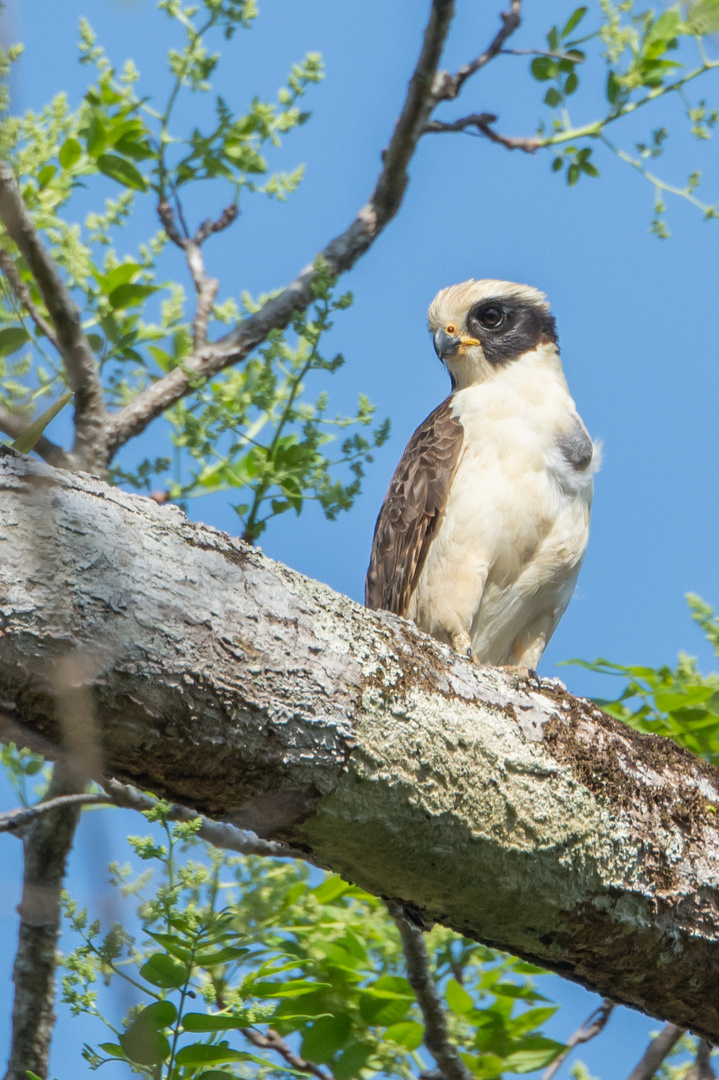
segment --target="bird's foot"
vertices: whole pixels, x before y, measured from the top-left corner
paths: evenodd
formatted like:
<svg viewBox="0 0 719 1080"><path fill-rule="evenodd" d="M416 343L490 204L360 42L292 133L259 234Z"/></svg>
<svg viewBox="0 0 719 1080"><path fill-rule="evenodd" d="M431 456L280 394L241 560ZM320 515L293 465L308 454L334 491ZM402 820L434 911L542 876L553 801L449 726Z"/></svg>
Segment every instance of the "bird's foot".
<svg viewBox="0 0 719 1080"><path fill-rule="evenodd" d="M462 631L451 636L451 646L454 652L469 660L473 660L473 653L470 636L467 631Z"/></svg>
<svg viewBox="0 0 719 1080"><path fill-rule="evenodd" d="M543 680L536 670L528 667L513 665L505 665L505 671L533 684L536 689L541 690L547 685L549 685L549 680Z"/></svg>

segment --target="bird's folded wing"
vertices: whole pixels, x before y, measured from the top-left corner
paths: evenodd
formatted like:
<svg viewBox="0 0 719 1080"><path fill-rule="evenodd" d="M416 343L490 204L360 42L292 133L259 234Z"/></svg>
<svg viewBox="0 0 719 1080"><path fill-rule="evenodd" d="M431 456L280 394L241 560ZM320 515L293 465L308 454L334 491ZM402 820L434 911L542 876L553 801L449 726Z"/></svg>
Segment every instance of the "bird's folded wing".
<svg viewBox="0 0 719 1080"><path fill-rule="evenodd" d="M376 523L370 563L366 579L365 602L368 607L388 610L406 616L411 595L417 583L440 516L446 504L450 488L462 451L464 431L462 424L452 413L452 400L451 396L434 410L415 432L409 441L392 479Z"/></svg>

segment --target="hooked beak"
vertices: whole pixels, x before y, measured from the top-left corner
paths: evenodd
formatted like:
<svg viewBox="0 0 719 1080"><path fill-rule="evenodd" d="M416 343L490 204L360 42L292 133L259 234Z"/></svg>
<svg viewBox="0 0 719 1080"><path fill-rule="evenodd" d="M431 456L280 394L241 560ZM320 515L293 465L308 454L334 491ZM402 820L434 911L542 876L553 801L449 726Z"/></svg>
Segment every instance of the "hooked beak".
<svg viewBox="0 0 719 1080"><path fill-rule="evenodd" d="M464 347L479 345L479 341L473 338L463 338L455 334L448 333L444 328L440 328L433 334L433 341L435 350L440 360L444 361L454 356Z"/></svg>

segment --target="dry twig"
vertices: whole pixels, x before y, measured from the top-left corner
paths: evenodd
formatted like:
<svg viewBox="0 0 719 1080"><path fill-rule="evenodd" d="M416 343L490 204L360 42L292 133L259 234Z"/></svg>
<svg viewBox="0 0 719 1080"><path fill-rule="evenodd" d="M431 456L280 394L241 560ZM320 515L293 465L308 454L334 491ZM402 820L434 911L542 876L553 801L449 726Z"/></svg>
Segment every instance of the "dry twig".
<svg viewBox="0 0 719 1080"><path fill-rule="evenodd" d="M424 1043L434 1059L444 1080L472 1080L472 1073L461 1059L457 1050L450 1042L445 1012L430 970L430 962L422 931L409 922L399 904L388 903L388 909L399 930L407 968L407 978L416 996L424 1021Z"/></svg>
<svg viewBox="0 0 719 1080"><path fill-rule="evenodd" d="M507 39L517 30L521 23L521 0L511 0L509 13L501 13L502 26L493 39L487 49L472 61L460 67L455 74L443 73L435 92L436 101L453 99L457 97L466 81L503 51L503 46Z"/></svg>
<svg viewBox="0 0 719 1080"><path fill-rule="evenodd" d="M328 1070L323 1069L318 1065L295 1054L274 1029L270 1028L263 1034L251 1028L242 1028L242 1033L253 1045L259 1048L274 1050L283 1058L290 1067L298 1071L307 1073L315 1076L320 1080L333 1080L333 1074Z"/></svg>
<svg viewBox="0 0 719 1080"><path fill-rule="evenodd" d="M96 358L83 330L79 311L53 260L43 245L22 198L11 167L7 162L0 162L0 218L31 270L54 324L57 343L66 369L69 383L75 394L75 442L73 450L77 466L90 472L102 472L106 464L105 437L106 408Z"/></svg>
<svg viewBox="0 0 719 1080"><path fill-rule="evenodd" d="M492 141L501 145L510 150L518 149L533 155L541 144L537 136L519 137L504 136L494 131L491 125L497 121L498 117L490 112L470 115L453 122L445 122L434 120L430 120L425 127L425 133L465 132L472 127L477 128L480 133Z"/></svg>
<svg viewBox="0 0 719 1080"><path fill-rule="evenodd" d="M605 998L600 1007L591 1014L580 1028L579 1028L568 1038L565 1051L558 1056L542 1074L541 1080L551 1080L555 1075L574 1047L589 1041L601 1033L608 1021L614 1009L614 1003Z"/></svg>
<svg viewBox="0 0 719 1080"><path fill-rule="evenodd" d="M627 1080L652 1080L659 1067L672 1050L683 1034L685 1029L668 1022L662 1030L649 1044L643 1056L629 1075Z"/></svg>
<svg viewBox="0 0 719 1080"><path fill-rule="evenodd" d="M0 832L16 832L31 824L43 815L61 808L75 806L81 809L83 805L98 804L111 804L113 800L108 796L97 794L73 793L44 800L28 808L19 808L0 815Z"/></svg>

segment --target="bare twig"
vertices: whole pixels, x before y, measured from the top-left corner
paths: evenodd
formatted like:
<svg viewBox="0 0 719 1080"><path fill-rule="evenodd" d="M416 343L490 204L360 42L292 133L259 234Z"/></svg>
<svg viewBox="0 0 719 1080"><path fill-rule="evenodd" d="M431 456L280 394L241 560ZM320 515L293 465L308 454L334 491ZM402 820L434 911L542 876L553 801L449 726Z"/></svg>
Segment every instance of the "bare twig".
<svg viewBox="0 0 719 1080"><path fill-rule="evenodd" d="M262 840L252 832L241 830L232 825L211 820L188 808L174 804L168 815L169 820L186 822L201 819L202 823L196 835L217 847L235 851L242 854L252 854L266 857L305 858L304 854L300 851L280 842ZM114 780L103 780L102 784L113 803L118 806L140 811L152 810L156 804L156 800L133 787Z"/></svg>
<svg viewBox="0 0 719 1080"><path fill-rule="evenodd" d="M295 1054L274 1029L269 1028L265 1034L259 1032L251 1028L242 1028L242 1033L253 1045L259 1048L274 1050L285 1060L290 1067L298 1071L314 1075L320 1080L333 1080L333 1074L328 1070L323 1069L318 1065Z"/></svg>
<svg viewBox="0 0 719 1080"><path fill-rule="evenodd" d="M453 122L446 122L431 120L425 125L425 133L463 132L472 127L477 128L480 133L492 141L499 144L511 150L518 149L533 155L541 144L537 136L517 137L505 136L495 132L490 125L496 122L498 118L495 114L481 113L470 115Z"/></svg>
<svg viewBox="0 0 719 1080"><path fill-rule="evenodd" d="M454 10L454 0L432 0L429 19L425 29L422 47L394 133L383 155L383 167L369 201L362 207L354 221L321 252L332 273L339 274L349 270L370 247L399 210L408 182L407 167L437 100L434 93L438 67ZM111 419L109 437L110 456L170 406L183 397L197 380L210 378L227 367L241 361L275 329L286 327L294 312L306 309L313 300L314 264L304 268L293 282L217 342L205 345L178 367L157 381Z"/></svg>
<svg viewBox="0 0 719 1080"><path fill-rule="evenodd" d="M455 74L443 73L435 90L436 101L451 100L457 97L466 81L503 51L503 46L507 39L517 30L521 23L521 0L511 0L510 9L507 13L501 12L502 26L493 39L487 49L472 61L460 67Z"/></svg>
<svg viewBox="0 0 719 1080"><path fill-rule="evenodd" d="M63 449L44 436L40 436L32 449L49 464L58 468L73 468L76 464L71 456ZM29 419L23 414L0 405L0 431L14 440L18 439L26 430L30 423Z"/></svg>
<svg viewBox="0 0 719 1080"><path fill-rule="evenodd" d="M114 801L108 796L96 794L73 793L45 800L28 808L19 808L0 815L0 832L16 832L35 821L40 816L64 807L76 806L80 807L91 804L109 804Z"/></svg>
<svg viewBox="0 0 719 1080"><path fill-rule="evenodd" d="M54 977L57 959L56 948L60 924L60 892L66 864L80 810L77 801L61 805L36 817L23 839L25 862L22 900L19 909L21 916L18 947L13 972L15 995L13 1008L11 1053L4 1080L26 1080L29 1070L45 1077L47 1071L50 1043L54 1022ZM62 764L57 764L47 793L49 802L76 789L75 772Z"/></svg>
<svg viewBox="0 0 719 1080"><path fill-rule="evenodd" d="M195 244L200 245L211 235L222 231L228 227L234 222L238 215L238 210L236 204L229 204L222 212L219 218L214 221L209 218L202 223L194 235L193 240Z"/></svg>
<svg viewBox="0 0 719 1080"><path fill-rule="evenodd" d="M599 1008L594 1011L581 1026L567 1039L565 1051L558 1056L542 1074L541 1080L551 1080L555 1075L574 1047L589 1041L601 1033L606 1025L614 1009L614 1003L605 998Z"/></svg>
<svg viewBox="0 0 719 1080"><path fill-rule="evenodd" d="M174 213L167 200L163 199L158 203L158 214L170 240L185 252L187 262L198 297L197 305L193 322L193 349L196 353L207 343L207 329L212 306L219 290L219 279L207 277L201 249L202 241L213 232L220 231L228 226L236 216L236 208L228 208L218 222L214 222L210 219L203 224L192 239L182 235L176 226ZM234 213L227 212L234 209Z"/></svg>
<svg viewBox="0 0 719 1080"><path fill-rule="evenodd" d="M24 203L10 165L0 161L0 218L31 270L53 322L58 346L64 362L70 386L75 394L75 442L73 453L80 468L95 472L103 472L106 462L105 439L106 408L96 358L83 330L79 311L54 262L45 248Z"/></svg>
<svg viewBox="0 0 719 1080"><path fill-rule="evenodd" d="M500 55L527 56L536 56L545 57L558 60L568 60L574 63L584 63L584 57L571 52L566 53L529 49L500 49Z"/></svg>
<svg viewBox="0 0 719 1080"><path fill-rule="evenodd" d="M684 1033L684 1029L668 1022L662 1030L649 1044L643 1056L629 1075L627 1080L652 1080L661 1064L669 1054Z"/></svg>
<svg viewBox="0 0 719 1080"><path fill-rule="evenodd" d="M434 1059L444 1080L471 1080L472 1073L461 1059L457 1050L450 1042L445 1012L430 970L430 962L422 931L409 922L399 904L388 903L388 909L399 930L407 968L407 978L416 996L424 1021L424 1043Z"/></svg>
<svg viewBox="0 0 719 1080"><path fill-rule="evenodd" d="M700 1038L694 1062L686 1074L685 1080L716 1080L716 1074L711 1064L711 1048L708 1042Z"/></svg>
<svg viewBox="0 0 719 1080"><path fill-rule="evenodd" d="M33 302L29 291L19 274L12 258L8 252L0 247L0 267L17 299L25 309L37 326L60 353L60 347L53 328Z"/></svg>

